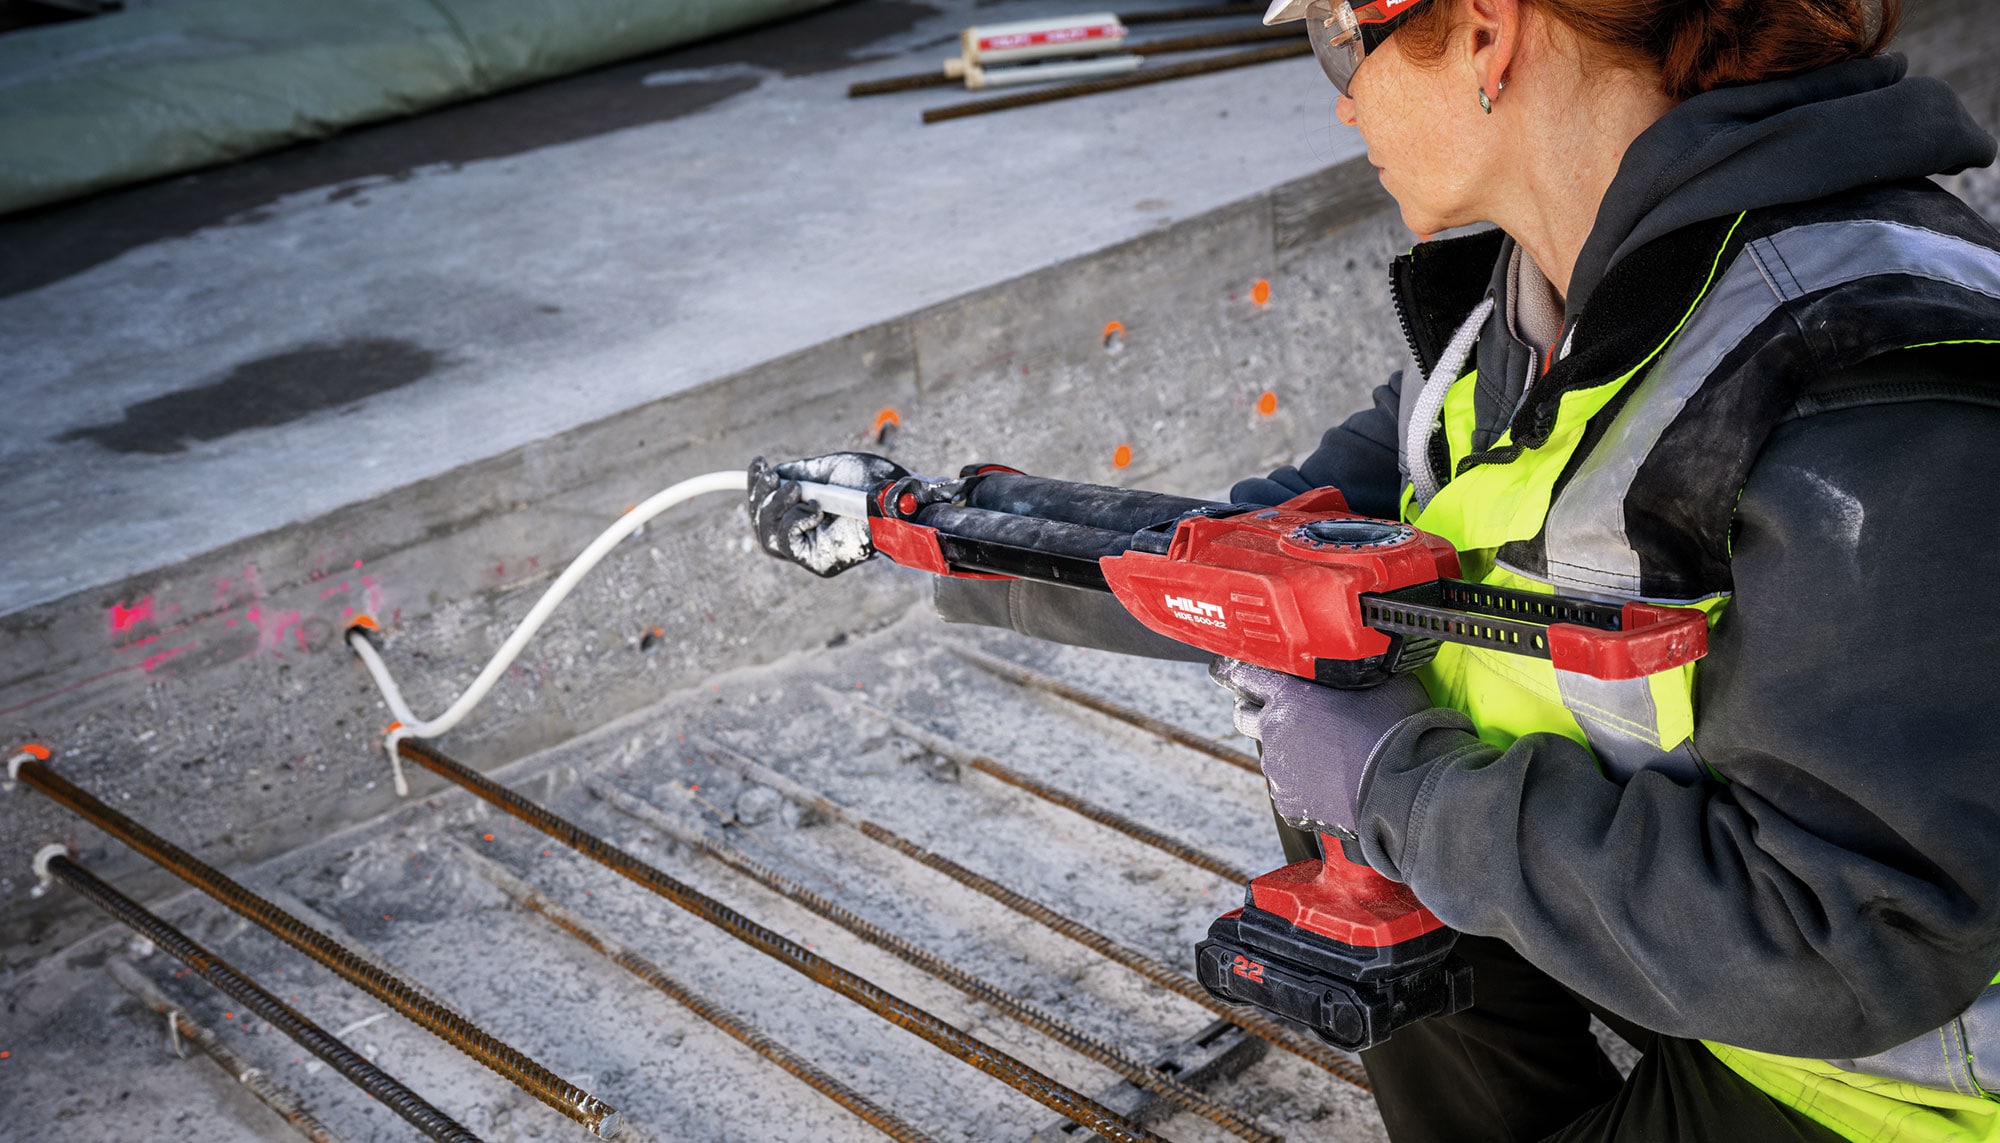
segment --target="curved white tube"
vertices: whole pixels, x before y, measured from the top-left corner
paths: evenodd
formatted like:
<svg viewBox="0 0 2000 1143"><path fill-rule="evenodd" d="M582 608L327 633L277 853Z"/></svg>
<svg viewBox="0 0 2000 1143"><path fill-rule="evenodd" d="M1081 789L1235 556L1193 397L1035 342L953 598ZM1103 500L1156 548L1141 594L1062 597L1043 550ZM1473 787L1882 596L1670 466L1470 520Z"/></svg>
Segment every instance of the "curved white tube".
<svg viewBox="0 0 2000 1143"><path fill-rule="evenodd" d="M358 631L350 631L346 640L367 668L399 723L386 736L385 747L391 762L398 796L407 796L408 790L396 744L405 738L433 738L450 730L477 706L573 588L614 547L654 517L683 502L706 493L747 490L747 474L740 469L699 475L671 486L628 511L586 548L547 590L472 683L447 710L431 720L422 720L412 713L375 647Z"/></svg>

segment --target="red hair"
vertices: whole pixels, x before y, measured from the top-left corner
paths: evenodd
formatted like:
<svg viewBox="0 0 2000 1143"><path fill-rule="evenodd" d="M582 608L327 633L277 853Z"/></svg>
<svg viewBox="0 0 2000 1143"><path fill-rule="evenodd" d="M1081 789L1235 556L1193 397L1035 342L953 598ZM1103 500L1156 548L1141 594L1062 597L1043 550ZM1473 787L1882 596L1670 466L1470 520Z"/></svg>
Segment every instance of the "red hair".
<svg viewBox="0 0 2000 1143"><path fill-rule="evenodd" d="M1536 5L1576 33L1586 44L1636 64L1659 69L1663 93L1678 101L1720 87L1762 82L1879 54L1894 36L1901 18L1902 0L1522 0ZM1404 53L1417 60L1441 61L1454 23L1456 5L1433 2L1413 11L1396 33Z"/></svg>

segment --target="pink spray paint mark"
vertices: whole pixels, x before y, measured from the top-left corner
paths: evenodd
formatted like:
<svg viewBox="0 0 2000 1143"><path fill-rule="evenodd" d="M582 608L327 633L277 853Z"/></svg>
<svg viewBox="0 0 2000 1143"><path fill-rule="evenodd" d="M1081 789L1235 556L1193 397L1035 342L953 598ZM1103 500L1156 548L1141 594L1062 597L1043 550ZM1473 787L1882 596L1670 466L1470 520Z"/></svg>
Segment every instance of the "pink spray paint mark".
<svg viewBox="0 0 2000 1143"><path fill-rule="evenodd" d="M320 595L320 600L324 601L335 595L343 593L351 589L351 582L344 581L336 586L323 589Z"/></svg>
<svg viewBox="0 0 2000 1143"><path fill-rule="evenodd" d="M189 644L156 654L145 659L140 665L143 671L149 673L155 671L158 667L188 651L194 649L194 644Z"/></svg>
<svg viewBox="0 0 2000 1143"><path fill-rule="evenodd" d="M303 623L303 614L297 610L288 610L279 613L268 623L259 625L262 636L262 646L274 649L282 645L288 630Z"/></svg>
<svg viewBox="0 0 2000 1143"><path fill-rule="evenodd" d="M153 597L149 595L142 598L134 605L127 607L122 600L113 604L108 613L112 633L123 633L141 622L153 618Z"/></svg>
<svg viewBox="0 0 2000 1143"><path fill-rule="evenodd" d="M358 569L362 568L364 565L363 559L356 559L353 563L353 568Z"/></svg>

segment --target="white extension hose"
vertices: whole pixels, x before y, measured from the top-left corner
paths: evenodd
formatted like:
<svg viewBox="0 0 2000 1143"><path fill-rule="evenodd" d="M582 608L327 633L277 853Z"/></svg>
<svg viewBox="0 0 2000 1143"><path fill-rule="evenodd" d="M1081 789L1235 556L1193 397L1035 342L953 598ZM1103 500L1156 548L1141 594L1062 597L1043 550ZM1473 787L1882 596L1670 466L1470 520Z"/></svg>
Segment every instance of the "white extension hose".
<svg viewBox="0 0 2000 1143"><path fill-rule="evenodd" d="M419 719L408 707L399 688L377 650L361 630L350 630L346 641L362 660L397 721L386 734L384 746L390 761L398 797L409 793L397 747L404 738L434 738L451 730L478 705L575 586L618 544L659 514L705 493L732 491L740 493L747 489L747 474L740 469L709 473L676 483L625 513L575 558L543 595L467 689L441 714L430 720ZM840 516L866 518L866 499L863 491L801 482L802 499L817 500L824 510Z"/></svg>

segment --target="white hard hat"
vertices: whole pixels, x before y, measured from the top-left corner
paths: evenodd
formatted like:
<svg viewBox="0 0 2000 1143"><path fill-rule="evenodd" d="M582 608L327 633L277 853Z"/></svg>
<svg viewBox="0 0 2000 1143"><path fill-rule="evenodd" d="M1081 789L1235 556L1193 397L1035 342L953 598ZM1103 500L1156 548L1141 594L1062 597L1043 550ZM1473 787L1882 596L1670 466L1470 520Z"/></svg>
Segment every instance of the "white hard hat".
<svg viewBox="0 0 2000 1143"><path fill-rule="evenodd" d="M1263 18L1264 25L1274 25L1304 19L1310 0L1273 0Z"/></svg>

